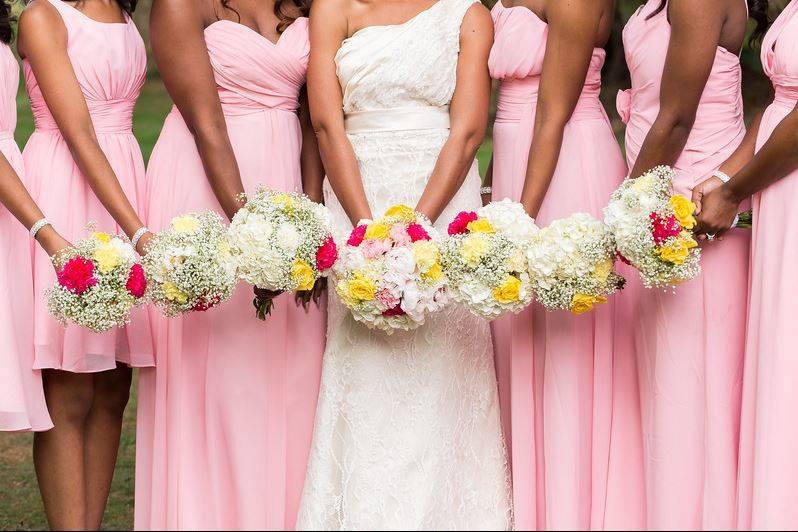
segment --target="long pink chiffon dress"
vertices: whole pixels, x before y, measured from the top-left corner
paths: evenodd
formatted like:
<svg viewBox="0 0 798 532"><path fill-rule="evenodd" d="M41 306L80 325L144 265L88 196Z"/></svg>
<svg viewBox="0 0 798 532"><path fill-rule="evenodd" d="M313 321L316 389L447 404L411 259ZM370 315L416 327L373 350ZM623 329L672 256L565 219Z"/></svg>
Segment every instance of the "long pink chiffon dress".
<svg viewBox="0 0 798 532"><path fill-rule="evenodd" d="M33 328L31 318L33 311L33 294L30 257L31 241L27 231L4 207L0 206L0 431L47 430L53 427L45 402L40 372L33 369ZM19 83L19 66L9 46L3 43L0 46L0 151L20 177L25 176L22 156L13 136L17 118L16 96Z"/></svg>
<svg viewBox="0 0 798 532"><path fill-rule="evenodd" d="M643 524L642 442L640 435L635 361L632 350L615 350L615 300L591 313L577 317L567 312L547 312L537 304L518 315L502 318L493 323L495 351L506 438L511 449L516 529L588 529L637 528ZM496 35L489 62L492 77L501 81L496 120L493 132L493 198L519 200L524 184L535 119L537 101L549 26L531 10L523 6L508 8L498 1L492 11ZM541 226L580 211L600 218L610 195L627 173L625 162L599 98L605 50L594 50L582 95L565 130L559 162L537 220Z"/></svg>
<svg viewBox="0 0 798 532"><path fill-rule="evenodd" d="M133 207L139 212L144 198L145 169L141 151L132 131L132 113L145 78L146 54L143 41L132 19L125 14L126 21L119 23L98 22L62 0L47 0L58 10L68 33L67 51L90 114L99 144ZM23 152L29 191L48 218L65 238L73 242L87 235L86 226L94 221L98 230L121 233L116 223L94 194L86 178L76 165L68 146L48 108L29 63L24 60L24 72L36 128ZM44 292L56 282L56 276L49 257L39 246L33 252L34 326L35 368L60 370L81 373L99 372L114 369L118 361L137 368L154 364L152 340L147 312L142 309L133 314L131 325L100 334L75 326L63 327L47 311Z"/></svg>
<svg viewBox="0 0 798 532"><path fill-rule="evenodd" d="M646 474L648 527L655 529L728 529L734 525L742 371L745 337L749 240L748 231L734 229L721 241L703 246L701 276L672 290L647 290L641 296L636 309ZM692 188L710 176L738 146L745 133L739 57L720 46L697 110L695 122L683 151L675 165L675 191L690 197ZM630 169L634 164L644 140L658 114L661 82L671 31L666 9L648 19L661 2L650 0L629 21L624 32L625 54L632 81L631 90L619 93L618 110L627 123L626 138L627 157Z"/></svg>
<svg viewBox="0 0 798 532"><path fill-rule="evenodd" d="M312 306L306 313L288 294L278 298L273 312L264 323L255 318L252 286L241 284L233 298L218 308L177 319L155 318L157 369L141 371L138 421L135 528L142 529L292 529L296 518L310 448L325 342L325 312ZM300 154L301 132L297 114L300 88L304 85L309 51L308 19L301 17L289 26L276 44L246 26L222 19L207 27L205 37L229 133L245 189L251 191L261 184L288 191L301 190ZM177 108L168 116L148 166L148 224L156 230L166 227L173 216L210 209L223 212L207 180L194 140Z"/></svg>
<svg viewBox="0 0 798 532"><path fill-rule="evenodd" d="M795 412L798 401L798 351L795 340L795 313L794 296L798 297L798 214L798 170L753 197L754 221L752 242L751 280L742 410L737 528L741 530L795 530L798 526L798 506L796 502L796 487L798 483L798 429ZM762 43L762 64L775 89L775 100L766 110L758 132L757 149L761 148L777 126L798 104L798 0L792 0L776 21Z"/></svg>

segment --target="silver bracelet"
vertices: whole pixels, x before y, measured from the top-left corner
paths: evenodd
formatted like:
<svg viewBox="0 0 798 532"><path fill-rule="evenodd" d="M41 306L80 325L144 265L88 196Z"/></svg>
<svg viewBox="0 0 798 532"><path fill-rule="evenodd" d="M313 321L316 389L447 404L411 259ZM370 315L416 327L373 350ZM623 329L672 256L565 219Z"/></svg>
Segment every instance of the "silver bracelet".
<svg viewBox="0 0 798 532"><path fill-rule="evenodd" d="M137 245L140 240L149 230L146 226L142 226L142 227L138 229L134 235L131 240L131 244L134 249L136 249Z"/></svg>
<svg viewBox="0 0 798 532"><path fill-rule="evenodd" d="M31 238L35 238L37 234L41 229L50 224L50 223L46 218L42 218L32 225L29 231Z"/></svg>
<svg viewBox="0 0 798 532"><path fill-rule="evenodd" d="M732 179L729 175L722 171L718 169L713 174L713 176L719 178L723 183L727 183Z"/></svg>
<svg viewBox="0 0 798 532"><path fill-rule="evenodd" d="M483 186L480 190L481 195L485 195L492 194L492 187L490 186Z"/></svg>

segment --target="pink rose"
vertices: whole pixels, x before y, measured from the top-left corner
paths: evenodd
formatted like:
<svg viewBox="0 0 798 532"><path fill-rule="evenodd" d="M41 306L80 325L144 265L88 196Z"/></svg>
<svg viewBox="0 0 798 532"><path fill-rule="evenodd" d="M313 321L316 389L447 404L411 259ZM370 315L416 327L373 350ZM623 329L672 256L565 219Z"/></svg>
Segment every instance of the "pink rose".
<svg viewBox="0 0 798 532"><path fill-rule="evenodd" d="M410 223L407 228L407 232L412 242L423 241L427 241L431 239L430 235L427 232L424 227L419 224L415 223Z"/></svg>
<svg viewBox="0 0 798 532"><path fill-rule="evenodd" d="M130 270L126 284L127 291L132 295L137 298L143 297L147 286L147 282L143 268L140 264L134 264Z"/></svg>
<svg viewBox="0 0 798 532"><path fill-rule="evenodd" d="M386 253L391 249L391 243L387 240L379 240L369 239L362 244L362 251L365 258L369 260L374 259Z"/></svg>
<svg viewBox="0 0 798 532"><path fill-rule="evenodd" d="M390 290L386 289L381 289L383 290L378 291L375 297L385 308L391 309L399 304L399 299L392 294Z"/></svg>
<svg viewBox="0 0 798 532"><path fill-rule="evenodd" d="M353 229L347 242L347 245L357 247L363 242L367 228L367 225L359 225Z"/></svg>
<svg viewBox="0 0 798 532"><path fill-rule="evenodd" d="M477 220L478 217L476 213L471 211L463 211L458 214L448 227L448 234L450 235L463 234L467 232L467 227L470 222Z"/></svg>
<svg viewBox="0 0 798 532"><path fill-rule="evenodd" d="M338 259L338 253L336 244L332 237L328 237L322 245L316 250L316 268L320 271L325 271L332 267Z"/></svg>
<svg viewBox="0 0 798 532"><path fill-rule="evenodd" d="M92 261L82 257L76 257L69 260L57 274L58 284L77 295L81 295L86 292L89 288L97 284L97 280L94 276L94 264Z"/></svg>
<svg viewBox="0 0 798 532"><path fill-rule="evenodd" d="M652 232L654 240L657 245L663 245L669 238L677 236L681 233L682 228L675 216L671 215L665 218L656 213L651 213L649 217L651 219L653 226Z"/></svg>
<svg viewBox="0 0 798 532"><path fill-rule="evenodd" d="M404 224L398 224L393 225L390 229L389 235L394 242L396 246L408 246L413 242Z"/></svg>

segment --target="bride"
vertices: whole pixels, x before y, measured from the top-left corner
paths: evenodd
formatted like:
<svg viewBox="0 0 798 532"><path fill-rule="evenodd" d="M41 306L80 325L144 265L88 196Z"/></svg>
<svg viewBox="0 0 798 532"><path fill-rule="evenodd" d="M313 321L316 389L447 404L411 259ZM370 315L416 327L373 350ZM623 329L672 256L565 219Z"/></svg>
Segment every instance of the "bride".
<svg viewBox="0 0 798 532"><path fill-rule="evenodd" d="M508 529L512 526L507 459L502 439L490 333L486 322L455 306L430 318L422 328L389 336L358 325L331 294L327 346L314 437L298 523L298 529L427 529ZM487 63L493 32L490 14L474 0L385 0L373 3L356 0L315 0L310 19L311 56L308 77L309 99L327 176L325 195L336 231L345 236L359 220L381 215L389 205L408 204L430 217L442 231L458 212L480 207L480 179L473 159L487 125L490 84Z"/></svg>

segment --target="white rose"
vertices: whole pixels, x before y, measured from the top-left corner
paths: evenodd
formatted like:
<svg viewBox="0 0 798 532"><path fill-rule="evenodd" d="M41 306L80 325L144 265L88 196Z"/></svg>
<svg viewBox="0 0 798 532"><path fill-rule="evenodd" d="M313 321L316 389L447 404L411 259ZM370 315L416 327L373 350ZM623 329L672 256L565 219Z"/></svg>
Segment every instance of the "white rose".
<svg viewBox="0 0 798 532"><path fill-rule="evenodd" d="M416 268L415 260L411 249L406 247L398 247L392 249L385 254L386 268L390 271L394 271L410 275L414 273Z"/></svg>
<svg viewBox="0 0 798 532"><path fill-rule="evenodd" d="M291 253L295 252L301 242L300 236L294 225L287 223L283 223L277 228L276 235L276 239L279 246L283 249Z"/></svg>

